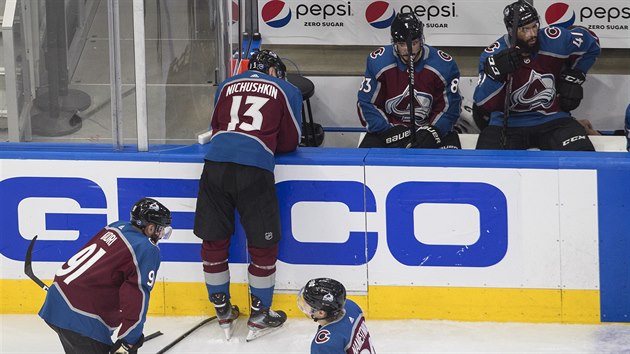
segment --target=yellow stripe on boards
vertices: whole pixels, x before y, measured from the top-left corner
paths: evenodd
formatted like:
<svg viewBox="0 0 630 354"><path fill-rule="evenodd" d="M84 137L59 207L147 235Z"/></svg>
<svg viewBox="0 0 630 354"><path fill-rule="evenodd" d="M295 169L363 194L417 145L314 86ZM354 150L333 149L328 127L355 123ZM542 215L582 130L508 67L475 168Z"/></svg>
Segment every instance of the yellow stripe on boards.
<svg viewBox="0 0 630 354"><path fill-rule="evenodd" d="M523 322L558 323L600 323L599 290L566 290L530 289L431 287L405 287L371 286L369 290L369 317L376 319L432 319L462 321Z"/></svg>
<svg viewBox="0 0 630 354"><path fill-rule="evenodd" d="M31 314L38 313L45 299L46 292L31 280L12 280L4 279L0 281L0 313L5 314ZM53 280L43 280L44 283L50 285Z"/></svg>
<svg viewBox="0 0 630 354"><path fill-rule="evenodd" d="M415 287L369 286L367 296L348 296L362 307L368 319L408 319L474 321L511 322L569 323L600 323L600 298L598 290L513 289L497 288L416 287ZM204 283L190 282L158 282L153 289L149 309L149 316L183 316L214 315L214 309L208 298L207 291ZM0 314L32 314L38 312L45 298L45 292L30 280L0 280ZM296 305L296 293L278 293L274 295L273 309L280 309L286 312L289 317L300 317L304 316ZM248 285L240 284L231 284L230 292L232 304L237 305L243 314L249 314ZM48 284L52 283L51 279L43 281Z"/></svg>

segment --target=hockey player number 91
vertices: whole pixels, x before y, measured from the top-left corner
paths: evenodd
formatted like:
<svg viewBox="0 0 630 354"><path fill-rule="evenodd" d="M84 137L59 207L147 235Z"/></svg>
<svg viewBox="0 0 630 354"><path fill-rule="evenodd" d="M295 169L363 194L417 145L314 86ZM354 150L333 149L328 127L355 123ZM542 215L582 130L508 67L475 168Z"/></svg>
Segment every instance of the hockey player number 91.
<svg viewBox="0 0 630 354"><path fill-rule="evenodd" d="M97 245L93 244L81 250L67 261L68 268L61 267L55 274L60 277L70 274L69 276L64 279L64 283L69 284L97 262L106 252L104 249L100 248L96 251Z"/></svg>

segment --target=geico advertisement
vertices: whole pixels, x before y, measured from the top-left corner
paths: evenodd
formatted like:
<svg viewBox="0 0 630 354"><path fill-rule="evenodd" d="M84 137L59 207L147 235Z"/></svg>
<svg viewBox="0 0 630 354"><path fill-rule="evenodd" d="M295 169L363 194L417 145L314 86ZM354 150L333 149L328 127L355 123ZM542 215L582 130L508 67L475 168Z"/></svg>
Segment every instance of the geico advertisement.
<svg viewBox="0 0 630 354"><path fill-rule="evenodd" d="M566 27L578 25L585 27L594 32L600 39L601 46L609 48L630 48L630 4L626 1L576 1L564 2L545 0L536 0L535 5L539 13L541 20L541 25L550 25L568 28Z"/></svg>
<svg viewBox="0 0 630 354"><path fill-rule="evenodd" d="M281 242L277 280L277 289L298 289L307 278L320 275L334 276L346 282L350 290L366 290L367 285L457 286L598 289L597 224L597 178L595 170L571 170L366 166L277 165L276 182L281 212L283 237ZM145 196L160 199L173 213L173 236L161 244L163 265L159 276L166 281L203 281L199 252L199 240L192 234L195 204L202 164L111 161L1 160L0 248L4 278L23 278L22 267L29 240L35 235L39 235L33 258L40 277L50 279L61 262L72 256L85 241L106 224L118 220L128 220L131 204ZM246 280L245 266L247 261L242 227L237 230L229 257L234 267L233 281Z"/></svg>
<svg viewBox="0 0 630 354"><path fill-rule="evenodd" d="M505 30L502 18L502 10L505 5L505 1L434 1L413 2L407 1L384 1L330 0L324 1L302 0L271 0L259 2L259 15L260 31L266 43L279 44L322 44L345 45L380 45L389 44L391 40L389 28L396 14L402 12L413 12L424 24L427 43L435 45L464 46L487 46L496 40Z"/></svg>

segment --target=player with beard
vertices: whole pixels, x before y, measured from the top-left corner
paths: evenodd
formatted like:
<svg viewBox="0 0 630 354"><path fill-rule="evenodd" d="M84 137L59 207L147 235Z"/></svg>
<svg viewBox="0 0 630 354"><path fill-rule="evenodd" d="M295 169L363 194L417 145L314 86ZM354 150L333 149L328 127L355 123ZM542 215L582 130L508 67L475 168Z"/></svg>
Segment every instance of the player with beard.
<svg viewBox="0 0 630 354"><path fill-rule="evenodd" d="M358 147L461 148L459 137L452 127L460 115L461 96L458 88L460 73L457 65L450 55L426 44L424 40L423 25L413 13L398 13L390 26L392 44L380 48L370 54L367 59L365 76L358 92L358 114L362 124L368 131ZM408 46L411 47L413 65L409 65L410 58ZM409 66L413 66L413 75L409 74ZM413 83L413 96L409 93ZM413 131L415 136L411 137Z"/></svg>
<svg viewBox="0 0 630 354"><path fill-rule="evenodd" d="M476 149L499 149L504 148L518 150L533 148L549 150L595 151L583 126L571 116L570 112L578 107L583 97L583 84L587 73L601 53L599 41L595 34L580 26L568 29L557 27L540 28L539 17L535 8L522 0L506 6L503 13L508 34L503 36L482 52L479 64L479 81L474 93L474 103L491 113L489 125L480 133ZM504 112L507 106L507 129L503 127ZM515 46L509 46L516 35Z"/></svg>

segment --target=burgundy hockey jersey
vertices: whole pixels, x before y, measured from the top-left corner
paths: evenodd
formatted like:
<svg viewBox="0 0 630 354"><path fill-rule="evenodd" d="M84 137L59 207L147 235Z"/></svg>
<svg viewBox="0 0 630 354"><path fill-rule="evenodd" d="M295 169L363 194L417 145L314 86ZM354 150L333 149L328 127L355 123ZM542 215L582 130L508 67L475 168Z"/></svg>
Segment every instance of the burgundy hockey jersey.
<svg viewBox="0 0 630 354"><path fill-rule="evenodd" d="M150 295L160 263L159 248L146 236L128 222L116 222L102 229L57 271L53 283L48 291L45 302L39 313L44 320L59 327L73 331L107 344L112 345L111 337L115 329L120 325L118 337L131 344L136 343L142 334L148 307Z"/></svg>
<svg viewBox="0 0 630 354"><path fill-rule="evenodd" d="M287 81L256 71L250 70L225 80L217 89L215 96L215 105L210 128L212 133L205 159L218 162L230 162L263 168L272 172L275 166L274 157L275 152L289 152L296 149L301 139L301 111L302 95L298 88Z"/></svg>
<svg viewBox="0 0 630 354"><path fill-rule="evenodd" d="M395 52L393 44L380 48L368 55L365 76L358 92L358 114L362 125L366 127L369 133L378 133L383 132L395 125L403 124L410 125L410 103L409 76L406 64L402 63ZM459 69L450 55L425 44L422 48L421 58L414 66L414 116L417 125L425 125L429 124L435 126L442 136L451 131L461 112L461 97L458 86L460 77Z"/></svg>
<svg viewBox="0 0 630 354"><path fill-rule="evenodd" d="M601 52L598 38L589 30L579 27L570 30L558 27L547 27L539 29L538 35L539 49L525 60L524 64L513 73L511 92L509 99L510 110L508 123L509 127L519 127L540 125L555 119L570 117L570 113L561 110L556 90L556 81L562 71L567 68L575 69L587 73ZM483 51L480 57L479 66L479 81L474 92L474 102L491 113L490 124L498 126L502 124L506 90L506 83L494 80L484 73L484 63L489 56L494 55L508 48L507 35L505 35Z"/></svg>

